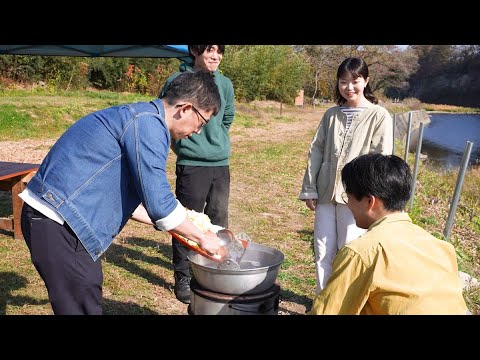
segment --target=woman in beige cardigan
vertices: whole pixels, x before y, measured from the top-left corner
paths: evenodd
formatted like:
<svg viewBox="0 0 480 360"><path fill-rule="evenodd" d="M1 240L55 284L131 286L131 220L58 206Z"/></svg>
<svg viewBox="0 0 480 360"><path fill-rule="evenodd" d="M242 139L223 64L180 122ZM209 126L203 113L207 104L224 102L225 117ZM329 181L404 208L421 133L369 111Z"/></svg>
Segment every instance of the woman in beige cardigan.
<svg viewBox="0 0 480 360"><path fill-rule="evenodd" d="M307 165L299 198L305 201L308 208L315 212L314 237L314 247L316 271L316 295L324 288L331 273L332 263L337 251L347 243L363 234L365 230L357 227L352 214L343 200L344 192L340 174L344 165L359 155L375 152L392 155L393 143L393 123L389 112L378 104L378 100L370 89L368 67L363 59L356 57L349 57L341 63L337 71L337 86L335 92L335 100L338 105L327 110L323 117L311 143Z"/></svg>

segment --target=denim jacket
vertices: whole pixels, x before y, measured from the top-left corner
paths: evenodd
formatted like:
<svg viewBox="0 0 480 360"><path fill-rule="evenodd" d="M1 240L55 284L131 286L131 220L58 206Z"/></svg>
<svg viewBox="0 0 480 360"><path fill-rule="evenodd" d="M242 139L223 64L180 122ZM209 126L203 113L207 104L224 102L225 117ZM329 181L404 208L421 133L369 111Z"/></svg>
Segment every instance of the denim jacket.
<svg viewBox="0 0 480 360"><path fill-rule="evenodd" d="M106 250L124 226L138 205L143 203L150 217L162 228L162 219L177 211L178 203L170 189L170 185L166 175L166 162L170 146L170 133L164 118L164 106L160 98L150 102L144 102L115 106L92 113L77 121L61 136L44 159L39 169L28 185L28 189L32 191L41 199L54 207L70 226L91 256L94 261Z"/></svg>

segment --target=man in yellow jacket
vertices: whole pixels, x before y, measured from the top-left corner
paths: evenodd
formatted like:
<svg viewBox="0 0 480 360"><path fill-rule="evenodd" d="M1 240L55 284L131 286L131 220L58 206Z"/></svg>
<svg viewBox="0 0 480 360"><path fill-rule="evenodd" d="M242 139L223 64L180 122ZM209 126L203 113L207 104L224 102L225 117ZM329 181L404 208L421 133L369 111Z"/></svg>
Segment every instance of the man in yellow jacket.
<svg viewBox="0 0 480 360"><path fill-rule="evenodd" d="M410 198L412 178L408 164L395 155L383 155L378 153L359 156L347 164L342 170L342 180L345 190L343 197L354 216L357 226L368 230L365 234L344 246L335 257L332 274L325 288L315 297L310 314L467 314L467 309L462 293L462 286L459 278L455 250L450 243L436 238L418 226L413 224L409 216L403 209Z"/></svg>

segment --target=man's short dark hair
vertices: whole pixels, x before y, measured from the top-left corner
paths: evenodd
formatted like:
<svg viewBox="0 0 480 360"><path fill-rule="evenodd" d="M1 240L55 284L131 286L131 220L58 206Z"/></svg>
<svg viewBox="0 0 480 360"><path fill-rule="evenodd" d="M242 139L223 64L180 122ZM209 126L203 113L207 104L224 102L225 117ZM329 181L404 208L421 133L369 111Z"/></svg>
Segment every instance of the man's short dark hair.
<svg viewBox="0 0 480 360"><path fill-rule="evenodd" d="M215 82L213 75L209 72L201 70L203 71L189 72L183 72L171 81L162 98L165 101L170 105L173 105L178 102L182 102L186 101L191 103L196 107L205 111L213 110L213 116L215 116L219 111L221 107L221 100L218 88Z"/></svg>
<svg viewBox="0 0 480 360"><path fill-rule="evenodd" d="M195 56L192 51L193 49L197 55L201 55L206 49L210 50L214 45L188 45L188 50L191 56L194 57L196 57ZM224 54L225 50L225 45L217 45L218 49L218 52Z"/></svg>
<svg viewBox="0 0 480 360"><path fill-rule="evenodd" d="M412 183L412 175L408 164L398 156L392 155L384 155L377 153L373 153L359 156L354 159L345 165L341 172L343 184L346 192L353 195L358 201L367 196L372 195L382 200L386 210L393 211L400 211L404 210L406 204L410 199Z"/></svg>

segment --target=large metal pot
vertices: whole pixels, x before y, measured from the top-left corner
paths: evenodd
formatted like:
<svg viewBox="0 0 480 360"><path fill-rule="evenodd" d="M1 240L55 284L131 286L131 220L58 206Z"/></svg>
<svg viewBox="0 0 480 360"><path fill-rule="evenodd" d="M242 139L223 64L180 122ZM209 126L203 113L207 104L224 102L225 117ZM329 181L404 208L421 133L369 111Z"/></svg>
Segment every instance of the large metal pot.
<svg viewBox="0 0 480 360"><path fill-rule="evenodd" d="M211 260L193 251L188 254L188 258L191 263L193 274L198 284L207 290L224 294L238 295L245 294L257 294L262 293L271 288L274 284L284 257L283 253L273 248L256 243L250 242L247 247L240 264L240 269L236 270L224 269L217 269L218 263Z"/></svg>

